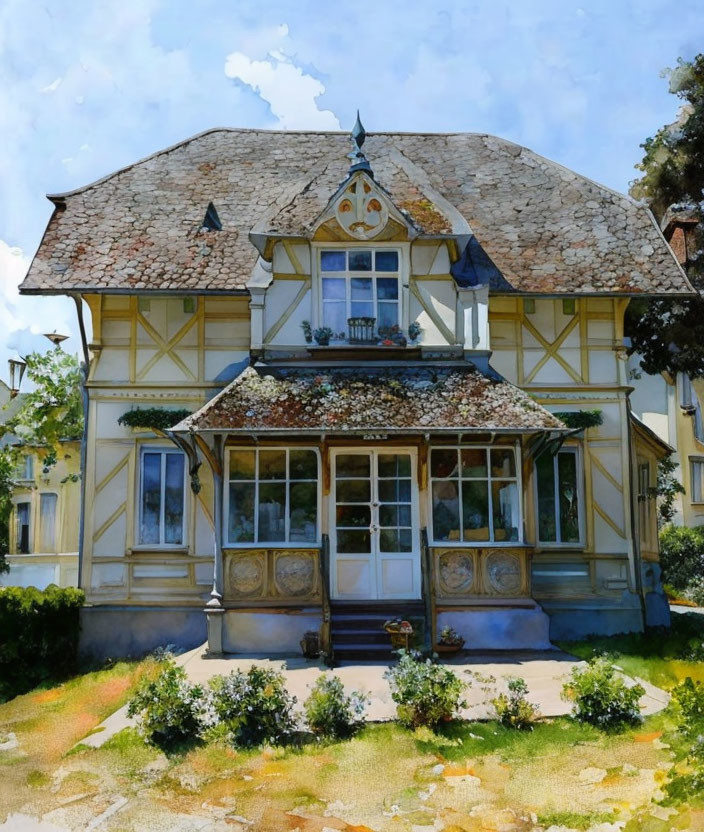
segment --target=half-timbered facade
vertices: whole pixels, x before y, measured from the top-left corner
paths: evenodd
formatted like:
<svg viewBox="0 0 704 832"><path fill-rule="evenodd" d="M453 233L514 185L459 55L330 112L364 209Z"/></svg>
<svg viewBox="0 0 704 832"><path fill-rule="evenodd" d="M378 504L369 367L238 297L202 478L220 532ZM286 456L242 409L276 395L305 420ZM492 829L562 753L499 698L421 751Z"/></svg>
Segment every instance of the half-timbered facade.
<svg viewBox="0 0 704 832"><path fill-rule="evenodd" d="M365 134L358 124L352 146L343 134L221 130L204 133L76 192L51 197L57 207L21 291L72 294L92 318L92 341L86 344L88 409L80 581L88 596L83 641L94 650L132 651L163 642L196 643L207 636L212 651L281 652L296 650L305 633L316 633L323 650L339 655L373 655L382 619L397 613L416 621L428 644L446 624L460 632L469 648L547 647L551 638L633 630L668 621L658 570L655 516L644 481L667 448L631 415L622 330L625 309L632 294L691 294L691 287L646 208L509 142L479 135ZM155 428L154 407L178 412L177 424ZM135 409L153 414L150 419L122 419Z"/></svg>

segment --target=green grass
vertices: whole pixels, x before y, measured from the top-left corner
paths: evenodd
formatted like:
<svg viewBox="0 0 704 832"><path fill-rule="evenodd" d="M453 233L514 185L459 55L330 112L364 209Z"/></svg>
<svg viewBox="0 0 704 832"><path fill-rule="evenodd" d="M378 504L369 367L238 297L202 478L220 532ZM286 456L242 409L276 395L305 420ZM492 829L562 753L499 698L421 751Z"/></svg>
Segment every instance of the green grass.
<svg viewBox="0 0 704 832"><path fill-rule="evenodd" d="M583 659L588 659L595 655L608 654L618 666L631 676L638 676L659 687L669 690L687 676L704 681L704 616L696 613L672 614L672 628L668 631L652 631L644 633L592 637L581 642L563 642L558 645L565 651Z"/></svg>
<svg viewBox="0 0 704 832"><path fill-rule="evenodd" d="M496 753L505 761L520 762L539 756L556 756L567 752L576 745L606 741L606 736L596 728L569 720L565 718L539 722L532 731L520 731L504 727L498 722L471 723L455 722L443 725L434 736L430 731L417 730L414 735L419 752L441 756L445 759L458 762L471 758L477 758Z"/></svg>
<svg viewBox="0 0 704 832"><path fill-rule="evenodd" d="M602 823L613 823L617 818L613 813L605 812L594 812L583 814L567 811L549 812L538 815L538 823L547 828L554 825L567 827L572 829L585 830L594 825Z"/></svg>

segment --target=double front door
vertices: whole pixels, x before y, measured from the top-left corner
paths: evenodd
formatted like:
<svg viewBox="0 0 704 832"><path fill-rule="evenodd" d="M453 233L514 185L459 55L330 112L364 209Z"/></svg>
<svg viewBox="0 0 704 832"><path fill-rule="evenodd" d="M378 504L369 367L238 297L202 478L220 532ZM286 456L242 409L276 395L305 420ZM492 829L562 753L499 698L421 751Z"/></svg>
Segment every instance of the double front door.
<svg viewBox="0 0 704 832"><path fill-rule="evenodd" d="M419 521L415 450L409 449L373 450L366 449L335 449L331 455L332 470L330 520L332 598L341 600L417 599L421 597Z"/></svg>

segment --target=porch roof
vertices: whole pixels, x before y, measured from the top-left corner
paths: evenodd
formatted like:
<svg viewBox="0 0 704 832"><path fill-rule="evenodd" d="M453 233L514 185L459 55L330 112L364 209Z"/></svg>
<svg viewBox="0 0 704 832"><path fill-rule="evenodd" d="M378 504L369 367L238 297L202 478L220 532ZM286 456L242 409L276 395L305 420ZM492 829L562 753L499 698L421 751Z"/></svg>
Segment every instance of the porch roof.
<svg viewBox="0 0 704 832"><path fill-rule="evenodd" d="M560 420L520 390L497 375L492 377L481 372L471 363L440 368L415 366L310 368L257 365L246 369L217 396L174 428L175 432L206 431L261 432L427 432L432 430L525 432L537 430L568 430Z"/></svg>

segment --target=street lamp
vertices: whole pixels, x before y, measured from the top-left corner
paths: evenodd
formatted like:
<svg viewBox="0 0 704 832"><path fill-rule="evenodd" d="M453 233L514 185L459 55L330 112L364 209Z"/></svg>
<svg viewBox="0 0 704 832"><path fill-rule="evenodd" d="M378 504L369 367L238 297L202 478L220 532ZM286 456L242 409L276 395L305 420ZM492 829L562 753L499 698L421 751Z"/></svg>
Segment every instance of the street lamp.
<svg viewBox="0 0 704 832"><path fill-rule="evenodd" d="M26 362L20 359L9 359L8 363L10 375L10 397L13 398L17 396L26 367Z"/></svg>
<svg viewBox="0 0 704 832"><path fill-rule="evenodd" d="M55 347L59 347L61 343L70 336L54 333L45 333L44 335Z"/></svg>

